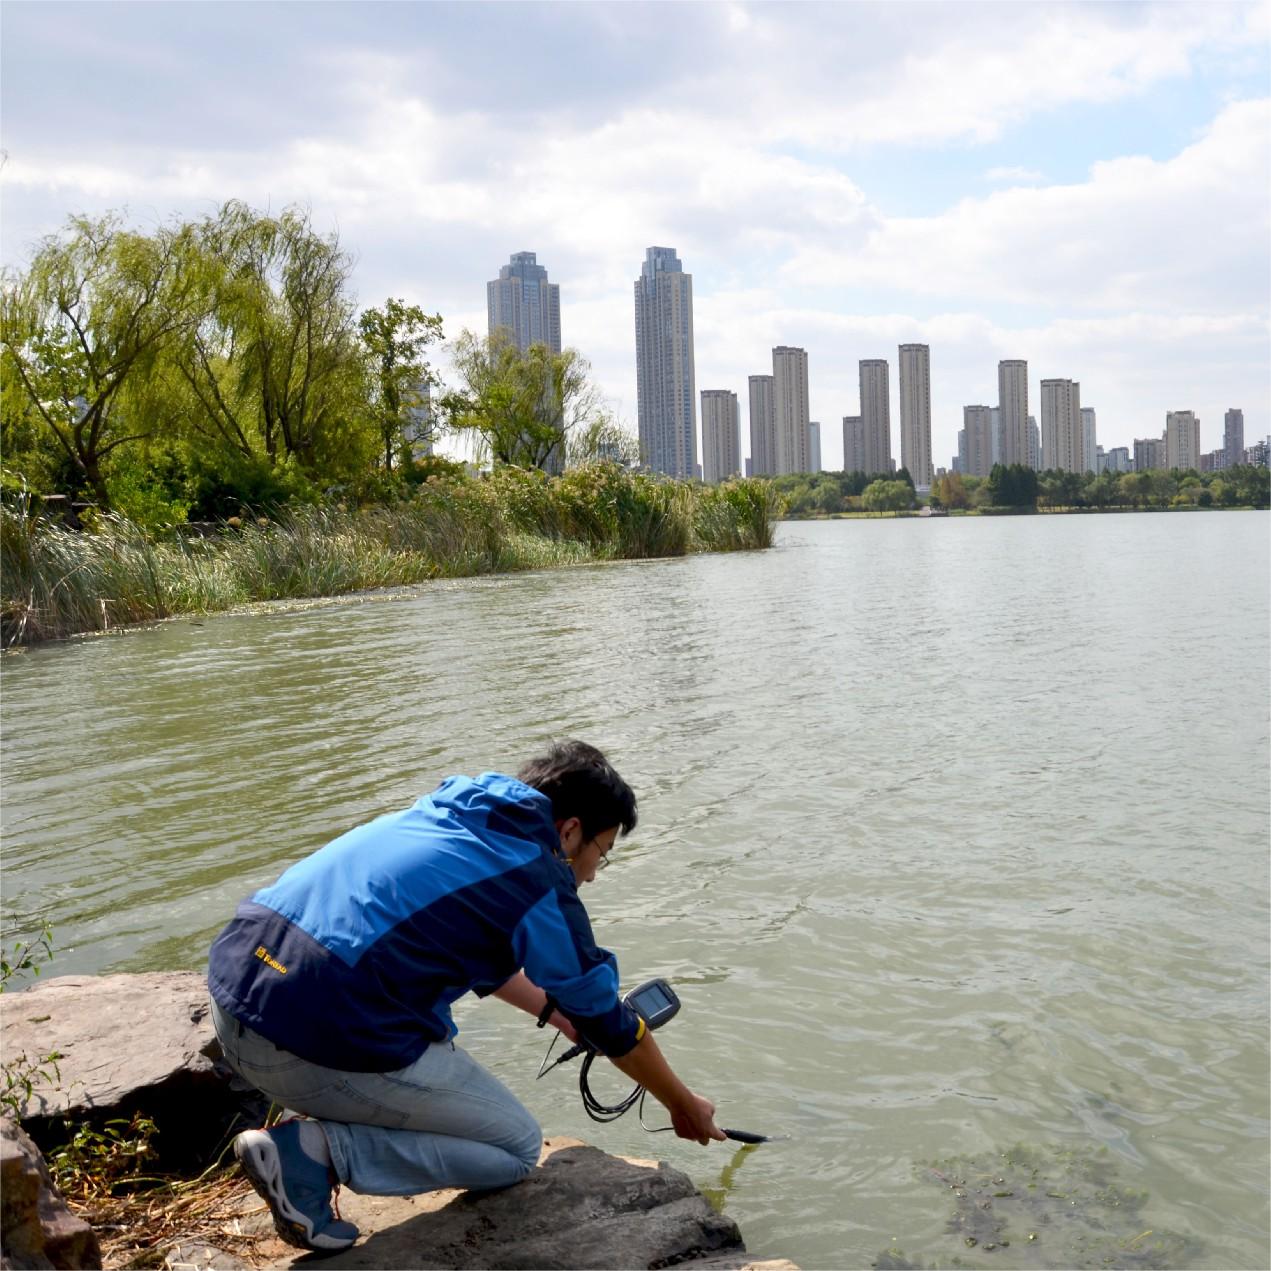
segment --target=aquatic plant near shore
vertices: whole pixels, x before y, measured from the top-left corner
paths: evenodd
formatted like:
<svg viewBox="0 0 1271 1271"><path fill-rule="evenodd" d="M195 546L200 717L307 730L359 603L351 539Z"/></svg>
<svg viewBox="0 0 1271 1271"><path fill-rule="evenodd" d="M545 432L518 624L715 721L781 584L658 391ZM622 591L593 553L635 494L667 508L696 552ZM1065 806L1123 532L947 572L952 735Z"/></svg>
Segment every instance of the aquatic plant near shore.
<svg viewBox="0 0 1271 1271"><path fill-rule="evenodd" d="M623 559L768 547L779 506L767 481L742 479L714 487L671 481L598 462L551 479L541 472L504 467L486 479L435 477L408 500L361 510L336 505L294 507L276 521L233 518L214 538L187 538L177 530L152 534L116 513L98 516L89 531L72 531L32 516L24 502L0 507L0 637L6 647L189 613L209 613L254 601L314 597L434 579Z"/></svg>

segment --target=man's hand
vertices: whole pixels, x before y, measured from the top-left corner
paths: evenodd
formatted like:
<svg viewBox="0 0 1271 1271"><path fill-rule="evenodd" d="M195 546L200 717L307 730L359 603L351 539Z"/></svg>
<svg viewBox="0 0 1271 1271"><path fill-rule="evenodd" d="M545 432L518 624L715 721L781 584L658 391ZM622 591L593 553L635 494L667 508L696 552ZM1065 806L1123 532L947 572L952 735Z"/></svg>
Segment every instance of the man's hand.
<svg viewBox="0 0 1271 1271"><path fill-rule="evenodd" d="M633 1049L624 1056L613 1058L612 1062L625 1074L642 1085L666 1107L671 1116L673 1128L679 1137L703 1144L727 1138L714 1122L714 1105L710 1100L691 1091L672 1071L654 1039L652 1032L646 1032Z"/></svg>
<svg viewBox="0 0 1271 1271"><path fill-rule="evenodd" d="M724 1140L727 1136L714 1124L715 1105L705 1097L689 1091L691 1101L683 1105L670 1109L672 1124L678 1137L705 1145L712 1140Z"/></svg>

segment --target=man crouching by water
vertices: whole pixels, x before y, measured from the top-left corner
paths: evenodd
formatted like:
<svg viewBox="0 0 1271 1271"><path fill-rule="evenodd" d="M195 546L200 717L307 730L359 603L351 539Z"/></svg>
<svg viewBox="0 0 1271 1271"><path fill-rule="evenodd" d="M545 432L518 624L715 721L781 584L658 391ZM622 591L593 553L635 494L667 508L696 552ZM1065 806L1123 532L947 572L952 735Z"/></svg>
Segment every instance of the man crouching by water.
<svg viewBox="0 0 1271 1271"><path fill-rule="evenodd" d="M573 1041L584 1039L664 1104L679 1137L705 1143L722 1138L711 1101L689 1090L671 1069L640 1017L619 1000L616 958L596 945L577 888L604 867L619 832L629 833L638 820L634 794L597 748L570 740L523 765L515 779L495 773L448 779L405 811L383 816L334 840L245 901L211 948L209 977L214 1025L229 1064L273 1101L302 1115L272 1128L238 1134L234 1152L285 1240L299 1248L334 1251L352 1245L359 1230L335 1216L330 1199L337 1183L364 1194L409 1195L441 1188L496 1189L518 1182L536 1165L542 1144L538 1123L508 1090L455 1043L451 1004L468 991L499 998L549 1022Z"/></svg>

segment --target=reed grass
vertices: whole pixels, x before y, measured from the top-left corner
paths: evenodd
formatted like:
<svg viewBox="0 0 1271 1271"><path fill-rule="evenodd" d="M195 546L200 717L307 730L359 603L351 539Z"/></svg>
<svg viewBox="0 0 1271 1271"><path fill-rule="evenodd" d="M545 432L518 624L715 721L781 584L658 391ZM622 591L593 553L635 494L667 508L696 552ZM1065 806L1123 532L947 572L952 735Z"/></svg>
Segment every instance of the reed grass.
<svg viewBox="0 0 1271 1271"><path fill-rule="evenodd" d="M614 465L595 463L553 479L538 471L501 469L488 479L433 479L408 501L360 510L337 505L295 508L277 520L229 525L210 540L148 533L120 515L101 515L90 531L72 531L33 516L21 501L0 507L0 639L6 648L183 614L216 612L253 601L308 598L435 579L564 566L604 560L672 556L699 551L727 551L769 547L779 506L768 482L746 479L709 487L630 473Z"/></svg>

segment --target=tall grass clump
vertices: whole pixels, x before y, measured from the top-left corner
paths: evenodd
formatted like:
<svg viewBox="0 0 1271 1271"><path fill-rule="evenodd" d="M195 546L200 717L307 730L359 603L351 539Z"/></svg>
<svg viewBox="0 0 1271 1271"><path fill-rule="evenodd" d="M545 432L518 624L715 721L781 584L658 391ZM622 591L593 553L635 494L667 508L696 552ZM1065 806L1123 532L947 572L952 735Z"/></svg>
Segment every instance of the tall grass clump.
<svg viewBox="0 0 1271 1271"><path fill-rule="evenodd" d="M724 551L766 548L772 545L774 521L779 518L782 508L780 499L769 482L754 478L739 478L699 490L695 508L694 533L698 551Z"/></svg>
<svg viewBox="0 0 1271 1271"><path fill-rule="evenodd" d="M361 510L337 504L293 506L277 519L232 518L214 537L186 539L175 530L149 531L116 514L100 514L81 532L36 517L22 500L0 505L0 639L6 647L188 613L207 613L254 601L308 598L451 577L579 564L590 561L683 555L692 551L725 551L769 546L778 504L767 481L741 479L713 488L632 472L599 462L550 478L542 472L503 467L487 478L436 475L408 499Z"/></svg>

